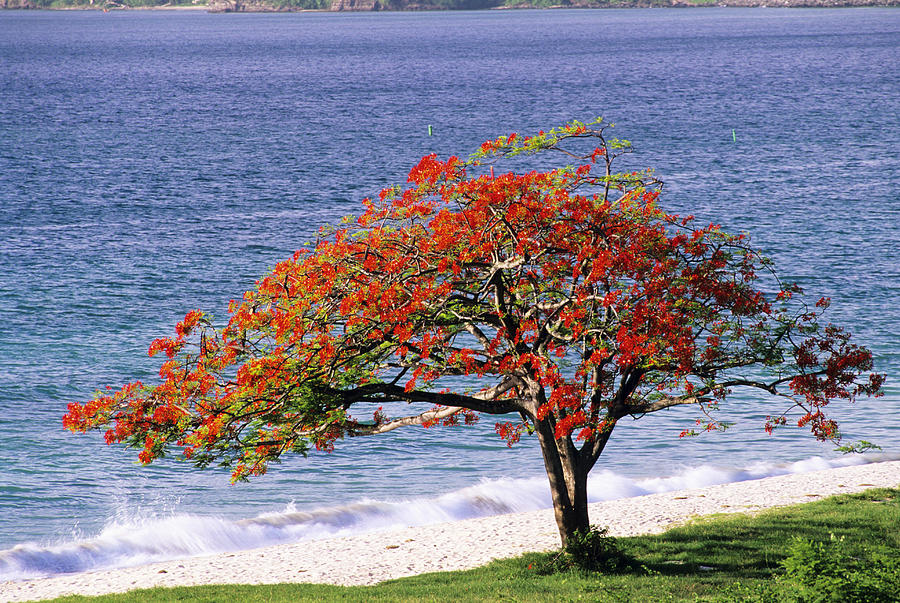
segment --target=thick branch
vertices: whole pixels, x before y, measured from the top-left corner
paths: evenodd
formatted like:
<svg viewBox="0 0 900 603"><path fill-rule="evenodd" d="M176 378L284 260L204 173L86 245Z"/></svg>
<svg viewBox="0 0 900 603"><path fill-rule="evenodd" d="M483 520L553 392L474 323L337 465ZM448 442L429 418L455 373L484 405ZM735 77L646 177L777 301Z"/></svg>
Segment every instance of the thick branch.
<svg viewBox="0 0 900 603"><path fill-rule="evenodd" d="M496 386L482 391L470 396L452 393L429 392L418 390L407 391L402 387L386 384L379 384L363 387L353 392L355 401L378 400L388 399L412 402L430 402L444 407L429 410L419 414L393 419L384 423L368 426L359 426L353 429L351 435L369 435L387 432L400 427L411 425L418 425L443 419L465 409L492 414L504 414L522 411L521 405L512 400L498 400L499 396L519 386L519 379L511 378Z"/></svg>
<svg viewBox="0 0 900 603"><path fill-rule="evenodd" d="M426 423L438 421L449 417L464 409L458 406L452 406L450 407L443 407L429 410L418 415L413 415L391 420L377 425L355 429L351 435L372 435L384 433L401 427L415 425L421 425Z"/></svg>

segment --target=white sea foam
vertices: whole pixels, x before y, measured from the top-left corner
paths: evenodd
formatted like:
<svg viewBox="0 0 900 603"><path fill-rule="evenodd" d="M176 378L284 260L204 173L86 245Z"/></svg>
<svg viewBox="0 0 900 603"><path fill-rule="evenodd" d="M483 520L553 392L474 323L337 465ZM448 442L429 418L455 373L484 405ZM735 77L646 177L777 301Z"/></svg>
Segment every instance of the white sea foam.
<svg viewBox="0 0 900 603"><path fill-rule="evenodd" d="M156 561L248 549L274 544L338 536L547 508L552 505L546 478L490 480L437 497L397 501L362 500L352 504L304 511L289 505L282 512L269 512L253 518L235 520L206 516L173 513L155 517L139 511L132 518L120 511L97 536L48 546L26 543L0 552L0 580L17 580L107 568L134 566ZM833 458L816 457L789 464L757 463L739 470L705 465L686 467L671 476L635 479L609 471L596 471L589 481L589 501L594 502L799 473L890 459L879 456Z"/></svg>

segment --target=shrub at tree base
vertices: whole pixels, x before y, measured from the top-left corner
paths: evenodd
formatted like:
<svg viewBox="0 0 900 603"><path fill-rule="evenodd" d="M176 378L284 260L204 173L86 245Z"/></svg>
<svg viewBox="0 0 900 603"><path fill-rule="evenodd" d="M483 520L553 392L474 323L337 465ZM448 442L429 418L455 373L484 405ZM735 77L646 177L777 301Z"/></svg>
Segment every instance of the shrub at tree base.
<svg viewBox="0 0 900 603"><path fill-rule="evenodd" d="M484 414L518 416L498 422L495 430L512 445L523 433L537 434L563 543L589 530L586 481L620 420L685 404L698 409L699 431L725 428L712 414L735 388L754 389L778 402L765 426L768 431L787 422L790 412L819 439L839 439L836 423L825 415L829 402L878 394L884 376L872 373L872 353L852 343L846 331L821 321L829 300L806 306L796 286L781 283L747 240L663 211L658 203L661 185L649 171L616 173L616 158L631 151L629 142L608 137L609 125L599 120L587 125L576 122L531 136L510 135L486 142L469 159L425 157L410 172L407 185L384 189L377 199L366 199L362 215L321 233L317 241L279 264L231 307L228 323L218 325L200 310L189 312L171 337L152 342L149 352L165 354L157 386L135 382L69 407L63 424L74 432L106 427L106 440L140 448L139 459L146 464L174 448L201 467L215 462L232 468L235 481L263 473L287 451L330 450L344 436L381 434L401 426L469 423ZM408 416L388 418L381 405L398 401L427 404ZM527 168L554 156L576 164L542 171ZM527 169L494 172L504 162Z"/></svg>
<svg viewBox="0 0 900 603"><path fill-rule="evenodd" d="M614 538L608 535L608 529L591 526L588 532L576 531L569 539L565 547L554 556L549 557L546 563L535 567L530 565L528 569L533 569L540 573L546 574L574 569L579 569L591 572L606 573L612 573L635 570L641 568L637 560L622 551Z"/></svg>

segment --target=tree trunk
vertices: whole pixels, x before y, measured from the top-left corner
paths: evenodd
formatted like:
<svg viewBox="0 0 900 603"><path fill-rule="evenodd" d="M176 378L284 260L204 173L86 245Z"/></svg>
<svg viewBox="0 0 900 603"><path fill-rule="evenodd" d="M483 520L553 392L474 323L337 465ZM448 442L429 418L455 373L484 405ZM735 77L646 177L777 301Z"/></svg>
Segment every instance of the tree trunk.
<svg viewBox="0 0 900 603"><path fill-rule="evenodd" d="M559 440L555 439L554 428L549 420L536 421L536 426L545 466L550 485L555 516L563 548L569 543L576 531L586 533L590 526L587 505L587 476L589 468L581 466L576 448L568 437Z"/></svg>

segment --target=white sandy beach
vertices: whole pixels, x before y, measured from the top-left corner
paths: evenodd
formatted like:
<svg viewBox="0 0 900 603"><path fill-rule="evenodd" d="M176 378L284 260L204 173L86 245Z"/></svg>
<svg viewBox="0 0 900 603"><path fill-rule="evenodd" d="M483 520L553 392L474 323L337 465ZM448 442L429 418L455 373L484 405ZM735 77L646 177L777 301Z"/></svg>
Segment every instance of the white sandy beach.
<svg viewBox="0 0 900 603"><path fill-rule="evenodd" d="M498 559L557 548L560 542L551 510L541 510L366 534L349 537L300 542L244 551L162 562L138 567L97 571L0 584L0 602L39 600L70 594L96 595L150 587L234 583L252 584L298 582L328 583L342 585L367 585L394 578L430 572L469 569ZM592 523L610 528L611 535L624 536L660 532L698 516L720 513L753 512L768 508L806 502L837 494L858 492L874 487L900 487L900 461L890 461L651 495L591 504L590 513Z"/></svg>

